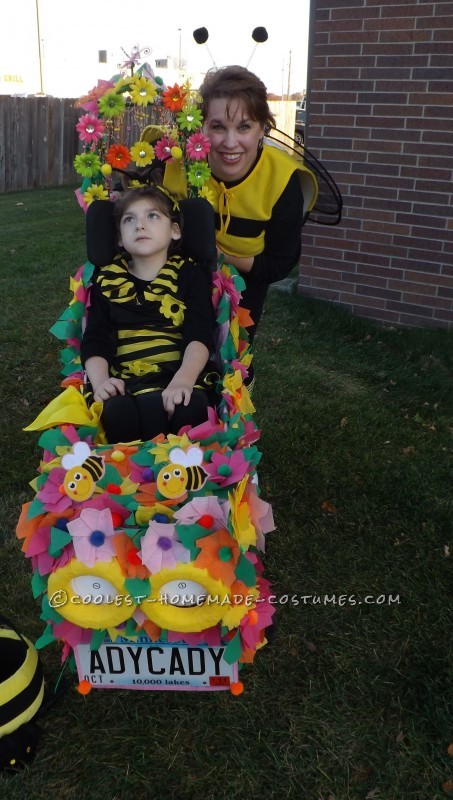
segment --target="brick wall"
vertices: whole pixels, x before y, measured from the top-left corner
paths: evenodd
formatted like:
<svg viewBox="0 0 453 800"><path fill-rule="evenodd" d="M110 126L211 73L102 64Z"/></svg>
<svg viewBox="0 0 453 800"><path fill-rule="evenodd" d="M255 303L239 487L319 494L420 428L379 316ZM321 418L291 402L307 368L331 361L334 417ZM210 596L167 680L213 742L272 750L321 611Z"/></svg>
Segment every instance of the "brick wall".
<svg viewBox="0 0 453 800"><path fill-rule="evenodd" d="M312 0L310 41L307 145L335 176L345 200L342 224L330 228L308 223L303 230L303 253L300 264L299 288L302 293L340 303L354 313L390 324L453 328L453 2L415 0Z"/></svg>

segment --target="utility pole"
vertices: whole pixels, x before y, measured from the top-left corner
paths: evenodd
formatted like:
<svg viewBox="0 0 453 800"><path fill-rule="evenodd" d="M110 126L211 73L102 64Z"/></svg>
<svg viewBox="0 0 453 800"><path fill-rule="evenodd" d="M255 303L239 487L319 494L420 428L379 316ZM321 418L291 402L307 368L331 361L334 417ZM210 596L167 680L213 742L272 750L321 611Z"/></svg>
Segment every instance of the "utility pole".
<svg viewBox="0 0 453 800"><path fill-rule="evenodd" d="M291 58L292 52L290 49L289 53L288 74L287 95L287 100L291 99L290 98L290 92L291 72Z"/></svg>
<svg viewBox="0 0 453 800"><path fill-rule="evenodd" d="M38 0L36 0L36 6L37 28L38 43L39 61L40 85L40 90L39 95L44 96L43 84L42 61L42 46L40 32L39 6Z"/></svg>

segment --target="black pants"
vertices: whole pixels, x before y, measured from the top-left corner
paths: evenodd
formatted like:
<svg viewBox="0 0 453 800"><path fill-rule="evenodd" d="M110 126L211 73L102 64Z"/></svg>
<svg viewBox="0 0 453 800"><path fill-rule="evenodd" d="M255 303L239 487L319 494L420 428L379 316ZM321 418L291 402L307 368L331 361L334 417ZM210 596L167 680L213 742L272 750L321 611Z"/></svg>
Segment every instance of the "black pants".
<svg viewBox="0 0 453 800"><path fill-rule="evenodd" d="M153 438L159 434L178 433L181 428L188 425L194 427L207 420L207 411L209 404L208 394L204 390L194 389L191 396L189 404L185 406L181 404L176 406L173 416L169 419L163 405L162 396L160 391L149 392L137 395L116 395L105 402L101 419L109 443L128 442L136 440L146 441Z"/></svg>

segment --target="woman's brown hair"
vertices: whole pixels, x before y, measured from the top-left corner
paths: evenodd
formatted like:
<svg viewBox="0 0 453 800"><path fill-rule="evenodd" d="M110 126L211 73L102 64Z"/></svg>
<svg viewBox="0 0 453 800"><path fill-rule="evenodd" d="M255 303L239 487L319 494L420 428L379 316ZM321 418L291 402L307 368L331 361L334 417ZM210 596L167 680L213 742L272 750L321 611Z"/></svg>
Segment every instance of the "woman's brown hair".
<svg viewBox="0 0 453 800"><path fill-rule="evenodd" d="M256 75L244 67L237 65L232 65L215 70L211 70L207 73L203 82L199 88L199 92L202 98L200 106L204 119L208 116L210 102L214 99L227 98L227 115L229 111L231 101L241 99L244 104L251 119L260 123L268 129L276 126L275 119L270 110L268 103L266 86Z"/></svg>

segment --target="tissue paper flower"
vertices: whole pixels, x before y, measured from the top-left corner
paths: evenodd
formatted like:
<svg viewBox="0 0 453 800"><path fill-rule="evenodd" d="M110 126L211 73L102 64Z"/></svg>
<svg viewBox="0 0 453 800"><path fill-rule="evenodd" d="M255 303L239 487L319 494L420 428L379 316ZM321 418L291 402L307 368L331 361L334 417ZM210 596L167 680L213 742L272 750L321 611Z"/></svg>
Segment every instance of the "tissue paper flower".
<svg viewBox="0 0 453 800"><path fill-rule="evenodd" d="M78 560L92 568L97 561L109 561L116 555L112 539L115 533L113 525L111 512L108 508L100 510L92 508L84 508L81 512L79 517L67 524L68 530L73 538L74 549Z"/></svg>
<svg viewBox="0 0 453 800"><path fill-rule="evenodd" d="M187 563L191 561L190 553L176 537L176 533L175 526L171 523L162 523L151 521L146 532L141 541L141 549L140 556L143 564L145 564L151 574L155 574L164 568L172 568L178 563Z"/></svg>
<svg viewBox="0 0 453 800"><path fill-rule="evenodd" d="M222 581L225 585L229 586L235 581L235 569L240 553L237 543L233 540L228 531L224 529L220 529L214 533L196 540L196 544L201 550L194 562L195 566L207 569L211 576Z"/></svg>

